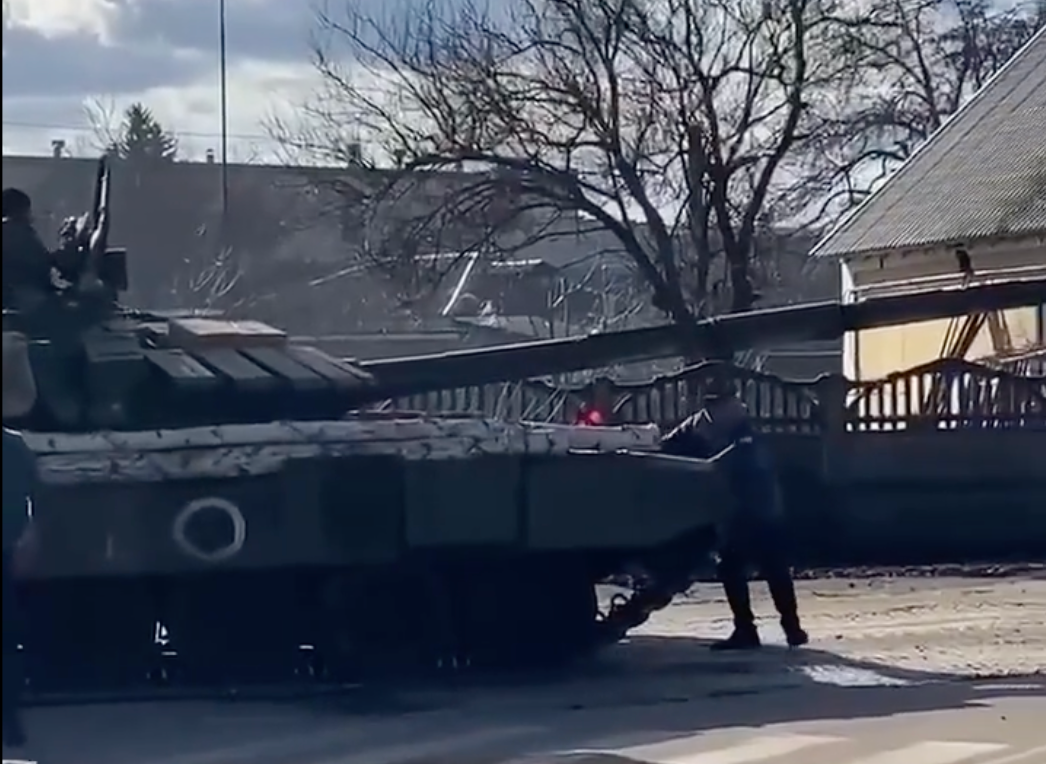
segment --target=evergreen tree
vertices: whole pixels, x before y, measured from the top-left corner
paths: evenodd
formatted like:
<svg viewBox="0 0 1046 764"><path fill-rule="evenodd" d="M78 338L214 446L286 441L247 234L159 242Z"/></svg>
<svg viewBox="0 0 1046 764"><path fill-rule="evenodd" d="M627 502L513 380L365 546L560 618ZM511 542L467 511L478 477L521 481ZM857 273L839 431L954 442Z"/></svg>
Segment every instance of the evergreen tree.
<svg viewBox="0 0 1046 764"><path fill-rule="evenodd" d="M134 103L126 110L118 138L109 150L112 155L134 162L174 162L177 155L177 139L165 130L147 107L140 103Z"/></svg>

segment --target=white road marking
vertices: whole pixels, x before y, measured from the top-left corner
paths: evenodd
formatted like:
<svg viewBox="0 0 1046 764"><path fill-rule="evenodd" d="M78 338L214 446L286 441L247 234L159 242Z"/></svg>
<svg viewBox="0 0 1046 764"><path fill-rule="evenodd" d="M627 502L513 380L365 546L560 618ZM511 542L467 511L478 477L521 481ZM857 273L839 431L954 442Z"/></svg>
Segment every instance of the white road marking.
<svg viewBox="0 0 1046 764"><path fill-rule="evenodd" d="M516 726L492 728L412 743L406 743L376 748L360 753L348 753L320 759L302 759L300 764L400 764L406 761L418 760L430 757L464 754L470 750L522 737L535 736L546 731L544 727L532 726Z"/></svg>
<svg viewBox="0 0 1046 764"><path fill-rule="evenodd" d="M1006 755L983 762L983 764L1043 764L1046 760L1046 745L1042 745L1034 748Z"/></svg>
<svg viewBox="0 0 1046 764"><path fill-rule="evenodd" d="M652 764L752 764L797 753L814 747L845 741L840 737L796 735L757 736L735 745L703 753L689 753L682 749L694 746L694 738L611 750L602 749L575 751L570 753L605 754L610 753L635 759Z"/></svg>
<svg viewBox="0 0 1046 764"><path fill-rule="evenodd" d="M350 729L315 730L305 733L290 733L278 736L271 736L236 745L227 745L166 757L149 759L148 764L249 764L254 760L263 756L291 755L296 752L310 747L343 744L348 745L361 738L361 732Z"/></svg>
<svg viewBox="0 0 1046 764"><path fill-rule="evenodd" d="M1006 750L1008 745L993 743L947 742L925 741L894 750L883 752L849 762L848 764L959 764L991 753L1000 753Z"/></svg>
<svg viewBox="0 0 1046 764"><path fill-rule="evenodd" d="M387 764L433 752L446 754L525 735L536 735L544 728L516 726L490 728L443 737L431 738L408 744L395 744L378 747L368 744L366 733L356 729L315 730L311 732L253 741L243 745L201 751L158 760L150 760L149 764L252 764L256 760L268 761L281 757L292 757L303 764ZM328 759L330 748L342 748L345 752ZM368 749L366 753L359 753L360 747ZM323 758L314 760L309 757L318 755Z"/></svg>

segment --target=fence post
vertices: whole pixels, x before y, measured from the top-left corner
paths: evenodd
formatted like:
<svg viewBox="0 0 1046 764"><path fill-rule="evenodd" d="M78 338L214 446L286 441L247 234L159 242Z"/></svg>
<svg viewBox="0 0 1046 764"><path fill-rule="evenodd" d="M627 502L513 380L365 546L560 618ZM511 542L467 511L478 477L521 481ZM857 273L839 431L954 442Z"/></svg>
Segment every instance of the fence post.
<svg viewBox="0 0 1046 764"><path fill-rule="evenodd" d="M817 379L814 385L814 391L818 405L818 417L821 431L820 436L821 464L822 478L831 484L841 477L840 470L845 462L841 459L847 427L847 397L849 382L842 374L827 374Z"/></svg>

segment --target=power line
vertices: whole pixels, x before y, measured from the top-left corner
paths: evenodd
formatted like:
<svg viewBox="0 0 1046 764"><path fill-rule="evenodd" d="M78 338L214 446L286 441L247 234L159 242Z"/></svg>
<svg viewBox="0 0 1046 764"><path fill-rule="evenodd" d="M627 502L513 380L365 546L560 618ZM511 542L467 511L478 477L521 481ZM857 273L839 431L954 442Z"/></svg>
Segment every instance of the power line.
<svg viewBox="0 0 1046 764"><path fill-rule="evenodd" d="M4 127L9 127L28 130L52 130L82 133L95 133L96 129L85 125L77 125L34 122L3 119L2 123ZM221 138L221 132L190 131L184 130L171 130L172 133L178 136L205 138ZM275 142L278 140L271 136L260 134L238 133L227 133L228 137L240 140L254 140Z"/></svg>

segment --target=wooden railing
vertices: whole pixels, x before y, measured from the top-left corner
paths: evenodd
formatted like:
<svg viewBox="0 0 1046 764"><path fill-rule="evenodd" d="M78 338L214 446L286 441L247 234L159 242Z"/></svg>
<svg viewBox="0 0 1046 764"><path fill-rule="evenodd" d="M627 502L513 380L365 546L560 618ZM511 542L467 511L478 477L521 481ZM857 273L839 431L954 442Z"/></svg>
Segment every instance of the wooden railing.
<svg viewBox="0 0 1046 764"><path fill-rule="evenodd" d="M1046 376L1019 376L1008 371L958 359L942 359L871 382L848 384L847 420L851 430L894 430L918 428L950 429L969 428L1040 428L1046 426Z"/></svg>
<svg viewBox="0 0 1046 764"><path fill-rule="evenodd" d="M942 359L871 382L853 382L837 375L825 375L814 380L796 381L736 366L704 363L640 383L622 384L603 378L581 385L555 386L541 380L447 390L391 401L388 407L434 413L564 423L574 422L582 403L597 404L618 423L654 422L671 427L699 409L711 372L727 373L764 432L818 433L827 428L846 431L884 431L917 428L1046 428L1046 376L1020 375L968 361Z"/></svg>

